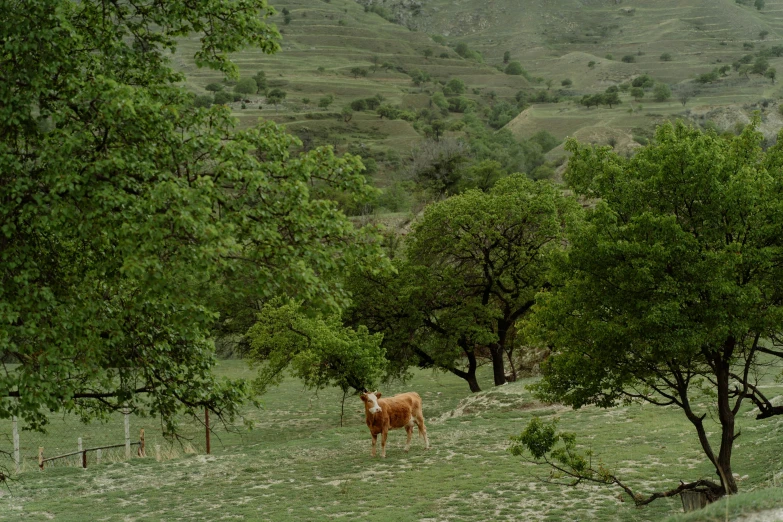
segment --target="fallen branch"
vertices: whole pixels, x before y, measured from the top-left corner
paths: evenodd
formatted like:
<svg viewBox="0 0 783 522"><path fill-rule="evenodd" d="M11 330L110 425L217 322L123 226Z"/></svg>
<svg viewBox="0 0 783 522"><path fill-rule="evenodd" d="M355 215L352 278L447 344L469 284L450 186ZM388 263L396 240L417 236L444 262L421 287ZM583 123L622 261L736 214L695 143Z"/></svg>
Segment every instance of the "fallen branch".
<svg viewBox="0 0 783 522"><path fill-rule="evenodd" d="M666 491L656 492L646 496L634 491L599 462L595 468L592 461L593 454L590 449L583 453L577 452L575 435L571 433L557 433L556 428L556 421L549 424L542 423L540 419L534 417L520 436L511 436L512 446L508 449L511 453L537 465L545 465L553 469L547 482L565 486L575 487L583 482L589 482L619 487L632 499L636 506L644 506L660 498L676 496L685 491L692 491L703 493L709 502L713 502L725 494L724 487L709 480L703 479L687 483L681 481L679 486ZM571 479L566 482L557 480L565 476ZM532 459L527 457L526 451L533 455Z"/></svg>

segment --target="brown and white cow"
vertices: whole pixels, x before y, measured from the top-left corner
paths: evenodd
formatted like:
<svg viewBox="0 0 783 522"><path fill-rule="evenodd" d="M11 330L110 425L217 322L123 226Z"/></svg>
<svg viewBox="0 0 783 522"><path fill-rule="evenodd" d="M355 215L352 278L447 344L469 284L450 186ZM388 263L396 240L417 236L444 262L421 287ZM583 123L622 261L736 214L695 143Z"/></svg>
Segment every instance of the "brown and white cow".
<svg viewBox="0 0 783 522"><path fill-rule="evenodd" d="M405 451L409 451L414 424L418 427L419 436L424 439L426 450L430 447L422 411L422 401L420 396L414 392L402 393L389 398L381 399L382 394L378 391L361 393L361 398L365 406L366 423L370 430L372 437L372 457L376 455L377 434L382 434L381 445L381 457L386 457L386 446L387 434L390 429L405 428L407 435Z"/></svg>

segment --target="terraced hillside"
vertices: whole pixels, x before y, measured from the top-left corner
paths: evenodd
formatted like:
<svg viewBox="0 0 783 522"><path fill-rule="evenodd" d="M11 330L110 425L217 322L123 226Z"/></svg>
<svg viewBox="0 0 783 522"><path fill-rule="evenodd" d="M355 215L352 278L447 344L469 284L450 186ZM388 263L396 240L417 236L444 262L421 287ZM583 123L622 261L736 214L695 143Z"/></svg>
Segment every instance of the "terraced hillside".
<svg viewBox="0 0 783 522"><path fill-rule="evenodd" d="M265 71L269 87L286 91L285 101L273 104L261 94L244 96L246 101L230 103L242 125L250 125L262 117L284 123L308 145L327 144L379 160L370 173L382 188L403 177L407 158L428 134L433 119L444 120L444 135L463 136L463 111L436 107L435 99L449 80L460 79L467 87L461 97L472 105L471 111L487 123L499 103L512 110L507 128L521 141L544 129L561 140L570 135L585 141L617 144L628 152L646 142L657 123L670 118L685 118L726 131L748 122L755 110L761 111L765 135L772 141L782 124L776 100L783 97L780 84L772 78L738 69L737 63L765 53L768 66L783 73L783 54L770 51L783 46L783 0L767 0L762 10L730 0L393 0L274 0L278 14L271 19L283 34L282 50L271 57L250 49L234 57L244 78ZM619 92L620 105L586 108L579 103L582 97L625 85L644 73L672 90L670 99L655 102L649 85L643 98L634 97L627 88ZM208 84L222 79L216 72L196 68L190 58L197 40L185 41L175 59L187 75L190 89L201 95ZM377 96L404 115L385 119L373 108L341 114L354 101ZM525 70L520 75L505 74L504 53L512 61L518 61ZM724 71L711 81L698 83L694 79L723 67ZM560 147L547 156L554 162L563 155ZM326 96L334 100L325 106L319 103ZM419 71L425 80L413 81Z"/></svg>

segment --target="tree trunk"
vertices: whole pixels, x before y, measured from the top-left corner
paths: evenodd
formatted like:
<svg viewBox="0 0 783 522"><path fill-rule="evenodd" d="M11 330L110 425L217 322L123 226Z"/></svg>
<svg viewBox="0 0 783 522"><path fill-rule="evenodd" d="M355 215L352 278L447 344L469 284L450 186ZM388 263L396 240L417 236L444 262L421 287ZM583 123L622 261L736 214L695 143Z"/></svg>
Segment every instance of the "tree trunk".
<svg viewBox="0 0 783 522"><path fill-rule="evenodd" d="M502 345L498 343L493 343L490 347L493 368L494 384L497 386L502 385L506 383L504 363L504 358L505 352Z"/></svg>
<svg viewBox="0 0 783 522"><path fill-rule="evenodd" d="M722 483L727 494L736 494L738 489L732 473L731 464L731 459L735 434L735 415L730 404L730 367L729 362L733 354L735 342L733 338L729 338L725 343L723 357L715 357L715 370L717 386L718 417L721 425L721 442L716 467ZM741 402L741 397L736 399Z"/></svg>

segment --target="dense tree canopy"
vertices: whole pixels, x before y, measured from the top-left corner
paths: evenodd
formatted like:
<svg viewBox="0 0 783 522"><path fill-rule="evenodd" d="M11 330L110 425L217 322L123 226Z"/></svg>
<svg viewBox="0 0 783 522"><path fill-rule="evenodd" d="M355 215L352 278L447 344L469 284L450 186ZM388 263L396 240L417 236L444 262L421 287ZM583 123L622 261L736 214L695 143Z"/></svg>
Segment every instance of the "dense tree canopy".
<svg viewBox="0 0 783 522"><path fill-rule="evenodd" d="M191 95L179 87L184 77L170 68L166 55L176 48L176 38L191 33L202 33L196 62L236 77L237 70L226 55L248 45L270 53L278 49L278 32L263 21L272 11L264 0L178 1L133 3L93 0L8 2L0 14L0 280L0 397L18 400L0 400L0 419L17 415L33 428L45 426L48 411L74 411L90 417L124 407L161 416L172 430L176 411L206 407L230 416L247 390L240 382L217 382L210 371L214 361L211 339L217 325L231 331L264 299L283 293L336 309L346 298L333 277L374 247L337 210L331 201L318 198L318 187L330 185L360 197L368 191L357 157L336 158L330 149L316 149L298 156L288 151L299 143L271 123L238 133L226 107L194 108Z"/></svg>
<svg viewBox="0 0 783 522"><path fill-rule="evenodd" d="M737 491L731 465L732 447L739 434L738 414L745 400L757 406L759 419L783 413L783 407L773 405L758 382L765 373L780 371L783 352L779 347L783 331L783 147L777 146L764 153L760 150L763 137L750 125L740 136L722 137L678 124L659 127L654 142L628 161L605 148L590 148L570 142L568 148L573 154L566 179L577 193L598 200L583 226L572 231L568 238L570 249L554 263L553 288L541 296L531 328L554 350L538 392L544 397L578 407L589 404L608 407L626 399L679 407L693 425L705 455L714 466L723 492ZM711 412L718 425L713 436L704 421Z"/></svg>
<svg viewBox="0 0 783 522"><path fill-rule="evenodd" d="M357 287L353 321L385 334L384 345L391 358L405 358L425 365L443 368L466 380L474 392L480 390L475 371L480 359L486 356L492 361L496 386L505 383L506 360L511 361L519 340L515 335L517 321L532 308L535 294L546 285L546 272L550 255L561 248L565 226L574 218L578 208L573 200L561 195L558 188L547 182L534 182L519 173L498 181L489 192L472 190L431 205L406 240L405 258L397 261L397 274L381 278L366 278Z"/></svg>

